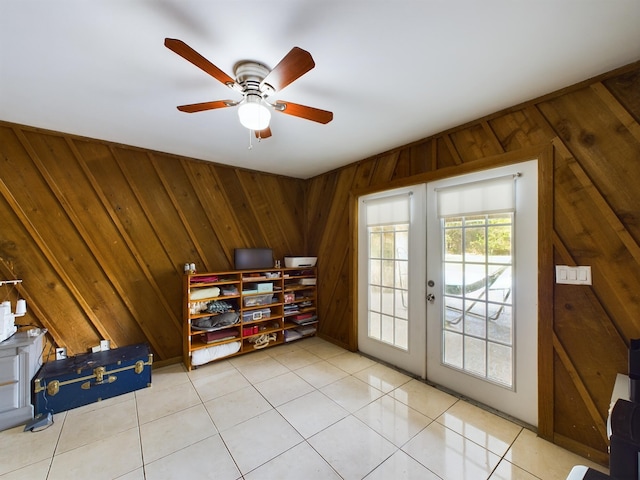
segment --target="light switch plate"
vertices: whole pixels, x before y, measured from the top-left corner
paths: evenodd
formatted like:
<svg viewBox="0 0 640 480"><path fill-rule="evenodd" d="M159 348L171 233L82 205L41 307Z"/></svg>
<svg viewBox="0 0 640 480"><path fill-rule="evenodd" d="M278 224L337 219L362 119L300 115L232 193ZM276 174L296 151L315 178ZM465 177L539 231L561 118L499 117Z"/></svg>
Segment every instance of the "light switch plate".
<svg viewBox="0 0 640 480"><path fill-rule="evenodd" d="M67 357L67 351L65 347L58 347L60 348L56 348L56 360L60 360L68 358Z"/></svg>
<svg viewBox="0 0 640 480"><path fill-rule="evenodd" d="M110 349L110 340L101 340L100 345L100 350L102 351L106 351Z"/></svg>
<svg viewBox="0 0 640 480"><path fill-rule="evenodd" d="M588 285L592 285L591 266L578 266L556 265L556 283L561 284Z"/></svg>

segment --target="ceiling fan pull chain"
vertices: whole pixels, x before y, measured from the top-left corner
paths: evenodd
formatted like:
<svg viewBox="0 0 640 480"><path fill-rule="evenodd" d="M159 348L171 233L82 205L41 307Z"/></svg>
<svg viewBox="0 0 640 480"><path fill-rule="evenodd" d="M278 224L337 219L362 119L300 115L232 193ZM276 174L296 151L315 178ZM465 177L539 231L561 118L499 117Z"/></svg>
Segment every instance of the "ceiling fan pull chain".
<svg viewBox="0 0 640 480"><path fill-rule="evenodd" d="M249 136L249 145L248 150L252 150L253 146L252 145L252 131L250 130L248 130Z"/></svg>

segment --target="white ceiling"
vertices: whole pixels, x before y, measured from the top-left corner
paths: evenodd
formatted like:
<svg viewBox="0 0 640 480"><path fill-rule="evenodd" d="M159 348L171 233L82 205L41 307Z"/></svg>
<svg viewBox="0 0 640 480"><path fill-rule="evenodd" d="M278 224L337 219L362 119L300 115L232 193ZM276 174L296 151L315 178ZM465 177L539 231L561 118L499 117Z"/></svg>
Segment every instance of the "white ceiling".
<svg viewBox="0 0 640 480"><path fill-rule="evenodd" d="M403 145L619 67L640 60L640 0L258 0L0 0L0 120L49 129L304 179ZM311 52L317 67L271 97L333 111L335 120L324 125L274 112L271 125L273 136L249 147L250 133L239 124L235 107L191 114L178 112L177 105L241 97L162 45L165 37L181 39L232 77L234 65L240 60L253 59L273 68L294 45Z"/></svg>

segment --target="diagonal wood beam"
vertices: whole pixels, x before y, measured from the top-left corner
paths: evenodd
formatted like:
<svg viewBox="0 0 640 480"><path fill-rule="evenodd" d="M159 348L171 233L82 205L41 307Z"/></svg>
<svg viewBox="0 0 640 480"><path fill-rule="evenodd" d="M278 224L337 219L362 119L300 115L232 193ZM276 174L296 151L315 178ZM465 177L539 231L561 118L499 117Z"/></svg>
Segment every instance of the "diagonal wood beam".
<svg viewBox="0 0 640 480"><path fill-rule="evenodd" d="M601 415L597 407L593 401L586 387L564 347L555 333L553 335L553 345L557 355L573 382L580 397L584 403L594 423L597 430L605 442L607 442L607 435L605 421Z"/></svg>
<svg viewBox="0 0 640 480"><path fill-rule="evenodd" d="M14 200L13 208L25 227L41 250L66 287L78 303L96 331L103 338L109 338L107 329L95 314L62 265L48 247L38 231ZM14 128L15 134L27 152L54 195L80 234L85 233L73 209L62 193L59 187L32 146L22 130ZM50 326L45 326L54 336L56 343L60 342L62 338L53 328L49 330L52 325L48 322Z"/></svg>
<svg viewBox="0 0 640 480"><path fill-rule="evenodd" d="M463 163L462 159L453 142L449 134L444 134L443 138L447 147L451 154L456 165L462 165Z"/></svg>
<svg viewBox="0 0 640 480"><path fill-rule="evenodd" d="M640 123L637 122L629 112L600 81L591 85L590 87L607 105L607 106L611 111L629 131L636 140L640 142Z"/></svg>
<svg viewBox="0 0 640 480"><path fill-rule="evenodd" d="M197 238L183 210L180 206L179 202L166 176L161 169L156 157L148 151L147 155L159 179L163 186L165 192L177 213L181 222L182 228L190 239L200 258L204 264L206 271L212 271L212 267L209 264L201 245L197 240Z"/></svg>
<svg viewBox="0 0 640 480"><path fill-rule="evenodd" d="M620 240L625 246L636 261L640 264L640 246L635 240L629 232L600 192L596 188L591 180L579 164L565 145L556 137L553 141L554 146L565 159L569 168L576 177L585 191L589 196L603 216L609 225L616 233Z"/></svg>

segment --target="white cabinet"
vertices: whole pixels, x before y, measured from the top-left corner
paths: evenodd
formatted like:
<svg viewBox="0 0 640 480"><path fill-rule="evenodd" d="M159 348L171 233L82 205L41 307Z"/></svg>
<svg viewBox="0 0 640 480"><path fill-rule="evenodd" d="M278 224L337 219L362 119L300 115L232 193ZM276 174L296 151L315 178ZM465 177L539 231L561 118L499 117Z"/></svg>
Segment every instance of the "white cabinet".
<svg viewBox="0 0 640 480"><path fill-rule="evenodd" d="M31 336L24 332L18 332L6 340L0 343L0 431L19 425L24 424L33 418L33 407L31 403L31 381L42 364L43 339L45 331L41 331L37 336Z"/></svg>

